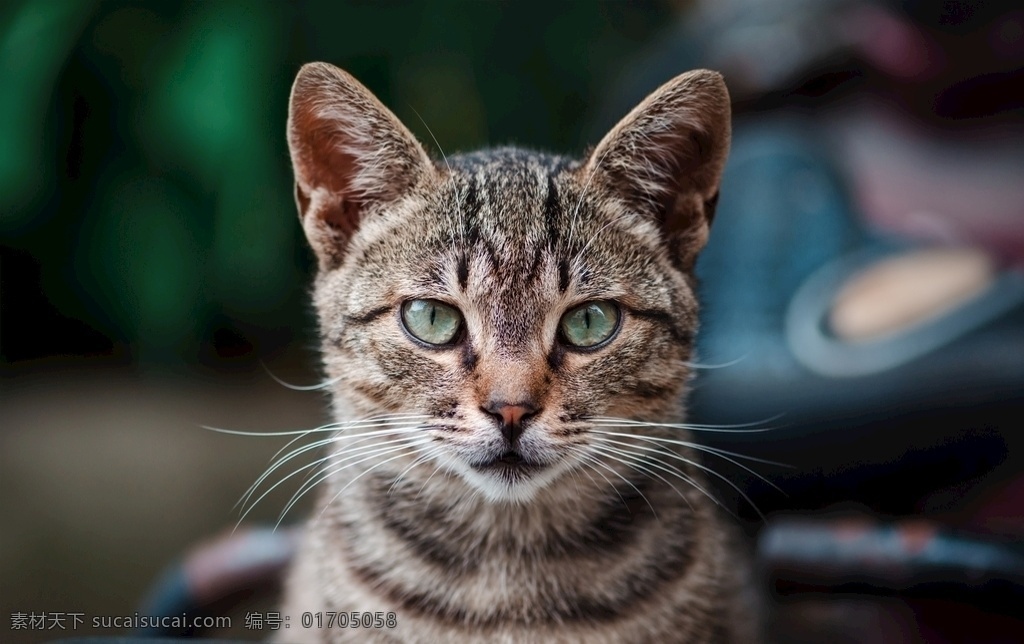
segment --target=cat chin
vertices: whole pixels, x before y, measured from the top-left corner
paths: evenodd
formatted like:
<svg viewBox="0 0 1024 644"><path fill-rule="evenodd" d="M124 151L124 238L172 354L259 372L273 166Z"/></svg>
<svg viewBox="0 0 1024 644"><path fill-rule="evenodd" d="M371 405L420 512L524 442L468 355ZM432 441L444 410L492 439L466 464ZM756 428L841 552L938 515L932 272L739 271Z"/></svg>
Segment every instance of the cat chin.
<svg viewBox="0 0 1024 644"><path fill-rule="evenodd" d="M480 469L458 461L449 464L458 476L489 502L497 504L525 504L532 501L565 471L566 467L562 463L521 471L496 468Z"/></svg>

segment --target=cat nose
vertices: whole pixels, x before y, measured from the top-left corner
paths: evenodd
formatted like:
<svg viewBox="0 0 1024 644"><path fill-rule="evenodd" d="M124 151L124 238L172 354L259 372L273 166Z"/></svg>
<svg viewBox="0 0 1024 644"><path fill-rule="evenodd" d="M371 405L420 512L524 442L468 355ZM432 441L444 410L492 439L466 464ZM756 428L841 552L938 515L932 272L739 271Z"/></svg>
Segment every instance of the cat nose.
<svg viewBox="0 0 1024 644"><path fill-rule="evenodd" d="M503 401L490 401L480 409L499 422L501 431L510 446L514 447L523 431L523 420L538 413L539 408L531 402L525 401L514 403L510 403Z"/></svg>

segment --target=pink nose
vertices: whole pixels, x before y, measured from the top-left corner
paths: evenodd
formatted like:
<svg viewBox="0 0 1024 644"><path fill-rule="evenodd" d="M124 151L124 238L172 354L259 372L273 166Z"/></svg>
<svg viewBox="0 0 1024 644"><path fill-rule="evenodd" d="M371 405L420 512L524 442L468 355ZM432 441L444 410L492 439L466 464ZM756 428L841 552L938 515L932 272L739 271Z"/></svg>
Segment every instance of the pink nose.
<svg viewBox="0 0 1024 644"><path fill-rule="evenodd" d="M507 405L499 408L496 415L500 415L504 425L519 425L523 417L531 413L532 409L524 405Z"/></svg>
<svg viewBox="0 0 1024 644"><path fill-rule="evenodd" d="M527 417L535 414L539 411L536 406L528 402L510 404L503 401L493 401L480 409L500 422L500 428L510 447L515 445L523 430L523 422Z"/></svg>

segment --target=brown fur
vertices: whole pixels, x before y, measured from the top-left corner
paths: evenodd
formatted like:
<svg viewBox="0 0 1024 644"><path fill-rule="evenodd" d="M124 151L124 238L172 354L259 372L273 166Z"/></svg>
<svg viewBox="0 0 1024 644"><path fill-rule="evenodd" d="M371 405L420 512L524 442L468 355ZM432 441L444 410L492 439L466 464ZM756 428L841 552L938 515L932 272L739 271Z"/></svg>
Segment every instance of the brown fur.
<svg viewBox="0 0 1024 644"><path fill-rule="evenodd" d="M672 426L602 426L600 417L680 424L697 317L691 269L706 239L729 142L729 99L718 73L694 71L668 82L623 119L583 162L506 148L432 161L406 128L354 78L325 63L302 68L293 90L288 129L302 226L321 263L313 292L323 337L323 357L338 422L403 413L425 415L408 433L361 439L361 447L382 446L361 461L350 456L345 430L329 448L341 468L321 483L320 515L312 519L288 588L285 610L293 617L284 641L477 642L708 642L753 640L756 621L743 601L746 568L703 488L703 469L689 447L657 440L686 441L688 433ZM594 300L617 302L622 315L614 338L593 350L577 350L559 339L559 319L570 308ZM403 301L433 298L459 310L465 320L462 335L449 347L426 346L403 330L400 314ZM473 466L506 453L510 445L487 408L495 401L531 410L515 448L534 468L499 475ZM395 611L397 629L301 629L299 615L305 611ZM403 439L394 452L382 441Z"/></svg>

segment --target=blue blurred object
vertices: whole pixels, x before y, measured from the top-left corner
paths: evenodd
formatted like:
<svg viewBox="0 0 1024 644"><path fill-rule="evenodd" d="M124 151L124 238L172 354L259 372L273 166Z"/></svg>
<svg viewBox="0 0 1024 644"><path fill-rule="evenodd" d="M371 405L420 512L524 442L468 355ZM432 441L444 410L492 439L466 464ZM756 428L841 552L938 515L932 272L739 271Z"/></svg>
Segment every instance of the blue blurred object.
<svg viewBox="0 0 1024 644"><path fill-rule="evenodd" d="M248 528L237 532L230 533L193 547L182 560L169 566L154 584L140 606L139 614L146 616L188 617L190 623L194 617L218 615L217 607L229 607L237 602L274 592L279 589L284 571L291 561L297 546L298 536L295 529ZM190 637L198 634L194 628L170 628L149 626L138 631L140 637Z"/></svg>
<svg viewBox="0 0 1024 644"><path fill-rule="evenodd" d="M697 266L704 309L698 344L698 370L690 400L691 422L704 425L757 424L771 431L701 434L709 445L789 464L792 470L756 468L791 495L785 498L751 476L742 483L762 510L818 509L837 502L856 502L889 514L914 513L922 497L940 488L980 476L1006 459L1015 421L1024 413L1024 282L1019 272L1003 271L983 293L928 322L876 341L844 342L829 331L826 313L841 284L875 259L891 256L914 247L908 242L867 232L858 220L832 158L810 128L792 120L765 119L738 127L710 242Z"/></svg>
<svg viewBox="0 0 1024 644"><path fill-rule="evenodd" d="M830 520L790 519L776 521L766 527L758 541L758 558L774 588L782 594L823 590L948 597L981 604L988 609L1019 617L1019 608L1024 598L1024 548L1019 544L1004 543L952 532L932 522L910 520L899 523L881 523L859 518Z"/></svg>

